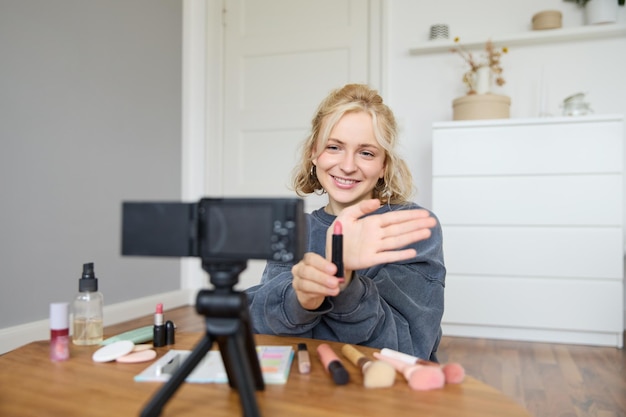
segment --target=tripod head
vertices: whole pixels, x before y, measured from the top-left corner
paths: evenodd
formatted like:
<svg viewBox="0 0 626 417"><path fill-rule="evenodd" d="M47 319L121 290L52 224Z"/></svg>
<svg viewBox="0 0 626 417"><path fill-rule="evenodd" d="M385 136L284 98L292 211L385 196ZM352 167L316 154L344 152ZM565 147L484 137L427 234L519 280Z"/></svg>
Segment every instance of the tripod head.
<svg viewBox="0 0 626 417"><path fill-rule="evenodd" d="M216 292L232 292L234 287L238 282L240 273L246 269L247 265L247 261L223 261L219 262L215 261L206 261L202 260L202 269L208 273L210 282L214 287Z"/></svg>

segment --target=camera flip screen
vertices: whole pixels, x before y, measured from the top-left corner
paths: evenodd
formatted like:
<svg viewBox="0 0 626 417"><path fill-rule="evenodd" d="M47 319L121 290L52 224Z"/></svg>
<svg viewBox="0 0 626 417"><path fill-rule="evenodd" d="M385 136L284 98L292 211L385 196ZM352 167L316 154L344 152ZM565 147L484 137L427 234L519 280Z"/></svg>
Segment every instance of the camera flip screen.
<svg viewBox="0 0 626 417"><path fill-rule="evenodd" d="M271 206L263 205L254 207L235 204L227 204L223 205L209 205L204 222L207 231L206 248L201 253L211 256L216 255L228 257L246 255L258 257L261 255L265 258L271 255L270 243L273 219Z"/></svg>
<svg viewBox="0 0 626 417"><path fill-rule="evenodd" d="M304 205L302 199L270 198L205 198L196 203L146 202L123 202L122 254L127 255L158 256L199 256L205 261L261 259L290 262L300 259L304 252L305 236Z"/></svg>

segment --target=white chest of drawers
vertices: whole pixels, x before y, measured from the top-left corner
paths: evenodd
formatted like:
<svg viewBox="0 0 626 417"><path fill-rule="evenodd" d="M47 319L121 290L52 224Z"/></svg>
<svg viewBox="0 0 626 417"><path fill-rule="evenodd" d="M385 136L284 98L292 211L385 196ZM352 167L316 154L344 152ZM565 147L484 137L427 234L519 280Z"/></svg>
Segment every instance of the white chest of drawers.
<svg viewBox="0 0 626 417"><path fill-rule="evenodd" d="M520 119L437 123L433 125L433 209L443 226L445 259L447 267L446 300L443 327L445 335L612 346L622 347L624 323L624 120L621 114L572 118Z"/></svg>

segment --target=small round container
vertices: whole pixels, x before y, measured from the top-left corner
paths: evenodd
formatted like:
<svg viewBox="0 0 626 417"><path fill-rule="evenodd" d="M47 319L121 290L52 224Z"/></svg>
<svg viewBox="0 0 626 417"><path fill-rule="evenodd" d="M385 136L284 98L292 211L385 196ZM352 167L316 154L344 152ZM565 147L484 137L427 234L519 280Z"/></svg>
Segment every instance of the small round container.
<svg viewBox="0 0 626 417"><path fill-rule="evenodd" d="M589 103L585 101L585 93L577 93L566 98L561 105L562 109L562 114L565 116L582 116L593 113L593 111Z"/></svg>
<svg viewBox="0 0 626 417"><path fill-rule="evenodd" d="M532 26L533 30L544 30L562 28L562 13L557 10L547 10L540 12L536 13L532 18Z"/></svg>

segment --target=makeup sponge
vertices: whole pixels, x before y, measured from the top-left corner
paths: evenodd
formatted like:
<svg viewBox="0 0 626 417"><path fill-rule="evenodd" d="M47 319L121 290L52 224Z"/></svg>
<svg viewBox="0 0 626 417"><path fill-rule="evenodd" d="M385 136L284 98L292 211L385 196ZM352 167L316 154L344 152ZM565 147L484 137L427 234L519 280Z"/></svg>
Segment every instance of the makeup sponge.
<svg viewBox="0 0 626 417"><path fill-rule="evenodd" d="M443 370L439 367L414 364L412 365L397 359L385 356L375 351L374 357L391 365L405 377L411 389L422 391L436 389L443 387L445 383L445 376Z"/></svg>
<svg viewBox="0 0 626 417"><path fill-rule="evenodd" d="M449 363L442 366L442 370L445 377L446 383L457 384L461 383L464 379L465 375L465 370L460 364L456 363Z"/></svg>
<svg viewBox="0 0 626 417"><path fill-rule="evenodd" d="M442 370L434 367L419 365L410 365L404 368L403 373L410 387L414 390L422 391L436 389L443 387L445 383L445 377Z"/></svg>
<svg viewBox="0 0 626 417"><path fill-rule="evenodd" d="M426 360L384 347L379 353L375 353L374 356L380 355L397 360L398 360L411 365L418 365L440 367L443 371L447 383L454 384L459 384L464 380L465 374L464 368L459 363L450 363L442 365L436 362Z"/></svg>
<svg viewBox="0 0 626 417"><path fill-rule="evenodd" d="M116 361L120 363L137 363L146 362L154 359L157 355L156 351L150 349L146 350L134 351L126 355L117 358Z"/></svg>

